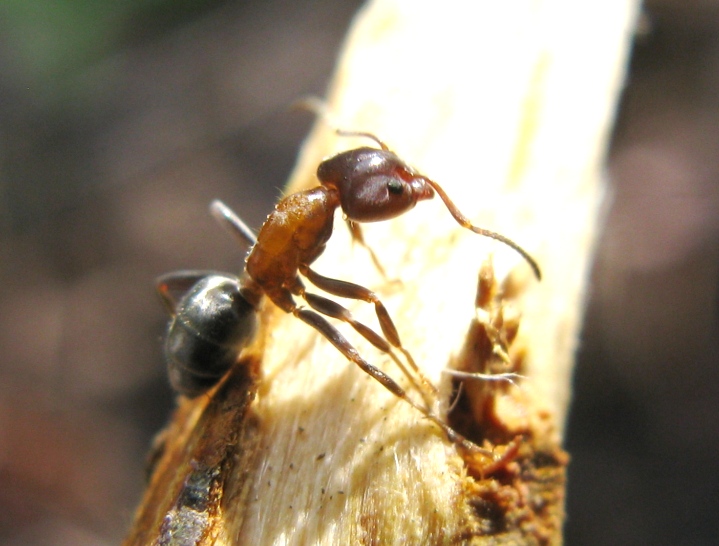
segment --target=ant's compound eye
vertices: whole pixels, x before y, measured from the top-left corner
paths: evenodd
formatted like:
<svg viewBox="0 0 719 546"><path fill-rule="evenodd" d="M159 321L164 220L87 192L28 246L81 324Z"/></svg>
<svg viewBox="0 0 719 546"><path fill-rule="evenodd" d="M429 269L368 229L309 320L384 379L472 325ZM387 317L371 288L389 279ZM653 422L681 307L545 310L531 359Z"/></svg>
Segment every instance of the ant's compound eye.
<svg viewBox="0 0 719 546"><path fill-rule="evenodd" d="M352 181L351 185L344 186L340 198L342 209L350 220L361 222L368 222L381 221L393 218L413 208L416 203L416 198L411 191L411 187L395 177L380 174L366 177L358 177Z"/></svg>
<svg viewBox="0 0 719 546"><path fill-rule="evenodd" d="M404 184L400 181L395 179L391 179L387 184L387 188L390 193L396 195L401 195L404 190Z"/></svg>

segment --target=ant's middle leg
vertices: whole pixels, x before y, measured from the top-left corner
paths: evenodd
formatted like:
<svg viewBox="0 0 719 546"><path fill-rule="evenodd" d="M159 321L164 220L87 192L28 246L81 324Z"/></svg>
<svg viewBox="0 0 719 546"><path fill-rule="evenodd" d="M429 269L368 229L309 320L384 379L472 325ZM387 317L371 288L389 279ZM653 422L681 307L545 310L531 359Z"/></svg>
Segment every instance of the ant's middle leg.
<svg viewBox="0 0 719 546"><path fill-rule="evenodd" d="M438 392L436 388L424 375L419 368L408 350L403 347L396 327L383 303L379 299L375 293L362 286L345 281L329 278L318 274L308 266L303 264L299 269L301 274L316 286L329 293L341 297L363 301L375 304L375 311L383 333L387 341L404 354L410 366L425 388L419 389L425 399L436 399ZM323 309L315 308L320 312L348 322L354 326L353 322L342 317L327 313ZM413 383L416 382L407 372L403 365L398 362L399 366ZM348 310L342 308L347 315L351 318ZM392 351L385 351L392 355ZM306 300L313 306L312 302Z"/></svg>

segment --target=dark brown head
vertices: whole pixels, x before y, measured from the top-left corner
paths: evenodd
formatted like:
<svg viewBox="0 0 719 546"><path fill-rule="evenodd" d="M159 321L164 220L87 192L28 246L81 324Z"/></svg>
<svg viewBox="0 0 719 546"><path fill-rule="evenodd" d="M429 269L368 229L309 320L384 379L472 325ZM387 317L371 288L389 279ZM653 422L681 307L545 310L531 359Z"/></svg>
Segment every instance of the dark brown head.
<svg viewBox="0 0 719 546"><path fill-rule="evenodd" d="M348 219L358 222L371 222L391 219L412 209L418 201L432 198L435 192L423 176L419 175L391 151L367 147L361 147L341 153L322 162L318 167L317 176L323 185L338 190L341 206Z"/></svg>

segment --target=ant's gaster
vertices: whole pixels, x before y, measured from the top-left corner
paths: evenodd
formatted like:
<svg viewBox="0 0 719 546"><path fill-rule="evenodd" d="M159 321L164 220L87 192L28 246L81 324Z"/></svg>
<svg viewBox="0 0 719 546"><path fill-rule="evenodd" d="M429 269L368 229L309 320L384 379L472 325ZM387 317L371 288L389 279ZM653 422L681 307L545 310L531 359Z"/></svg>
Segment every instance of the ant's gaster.
<svg viewBox="0 0 719 546"><path fill-rule="evenodd" d="M256 305L252 303L252 295L245 295L239 278L229 274L206 271L181 271L162 276L157 280L157 288L172 316L165 340L165 354L168 365L168 374L172 387L180 393L191 397L201 394L216 384L237 360L239 354L254 336L256 329ZM178 300L175 296L175 292L185 292Z"/></svg>
<svg viewBox="0 0 719 546"><path fill-rule="evenodd" d="M196 283L218 280L216 274L179 273L163 277L159 284L159 291L175 315L171 324L166 347L173 384L184 394L195 395L208 388L233 364L231 354L234 350L235 358L254 332L254 313L263 294L282 310L293 315L319 332L344 355L395 395L407 402L440 427L451 440L473 451L483 451L457 433L431 411L437 390L421 373L408 351L403 347L397 330L388 312L375 293L362 286L318 274L310 266L322 253L332 234L335 210L341 208L356 240L362 241L358 223L388 220L411 210L418 201L430 199L437 193L455 220L462 226L478 234L498 240L513 248L527 261L537 277L541 276L537 263L518 245L500 234L474 226L457 208L438 184L413 170L376 137L370 133L337 131L339 135L365 137L374 140L381 148L361 147L340 153L320 163L317 173L321 186L292 194L282 199L265 221L247 258L243 278L223 277L222 286L215 293L193 286L176 306L169 297L170 285L190 285L194 274ZM412 400L398 383L382 371L365 360L353 346L324 316L344 321L378 349L390 355L422 395L425 403L421 405ZM373 303L383 336L355 320L349 310L332 300L306 291L301 276L331 295ZM213 215L240 238L252 243L254 238L239 218L220 202L216 200L212 206ZM195 305L206 307L215 296L228 301L227 321L217 319L223 326L217 327L212 311L206 316L191 311ZM181 329L180 337L193 347L184 351L169 342L175 328ZM411 372L396 355L395 350L402 352L411 368ZM294 298L301 297L310 308L299 307ZM210 330L222 332L216 338L205 334ZM233 322L237 331L231 333Z"/></svg>
<svg viewBox="0 0 719 546"><path fill-rule="evenodd" d="M166 334L164 351L171 385L178 393L191 397L200 395L215 385L236 362L241 351L254 337L257 326L257 310L262 294L256 290L246 288L247 278L213 271L179 271L161 276L157 281L157 291L172 317ZM254 245L256 238L249 228L228 208L218 202L211 207L213 215L221 219L224 225L232 225L232 233L237 235L248 244Z"/></svg>

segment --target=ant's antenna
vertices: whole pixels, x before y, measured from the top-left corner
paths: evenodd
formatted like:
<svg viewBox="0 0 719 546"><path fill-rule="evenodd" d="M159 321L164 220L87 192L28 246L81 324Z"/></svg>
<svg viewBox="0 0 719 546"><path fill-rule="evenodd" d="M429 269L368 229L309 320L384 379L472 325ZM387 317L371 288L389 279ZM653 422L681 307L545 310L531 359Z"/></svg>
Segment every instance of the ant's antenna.
<svg viewBox="0 0 719 546"><path fill-rule="evenodd" d="M522 248L512 240L496 232L475 226L462 214L439 184L425 177L422 177L439 195L450 213L459 224L477 234L499 241L513 249L521 255L530 266L537 279L541 280L541 271L536 261ZM375 135L370 132L342 130L333 120L324 101L314 96L309 96L295 102L292 106L298 108L305 109L314 113L333 129L338 136L369 138L378 144L383 151L390 151L389 147Z"/></svg>
<svg viewBox="0 0 719 546"><path fill-rule="evenodd" d="M455 220L463 227L477 234L494 239L501 242L515 250L525 259L532 269L537 279L541 281L541 271L536 261L522 248L516 243L510 239L496 232L475 226L459 210L439 184L425 177L422 178L436 191Z"/></svg>

